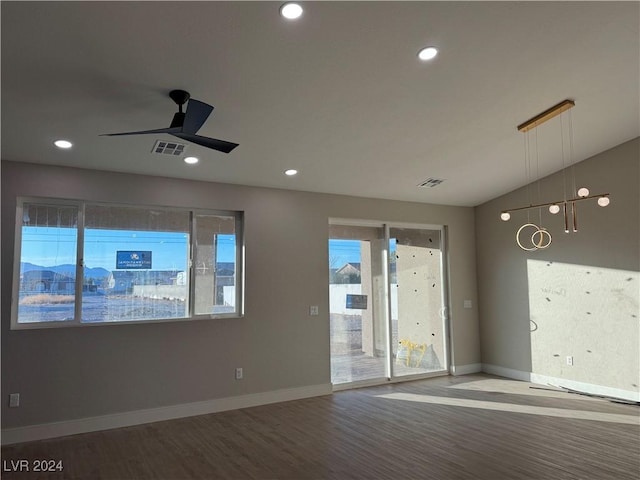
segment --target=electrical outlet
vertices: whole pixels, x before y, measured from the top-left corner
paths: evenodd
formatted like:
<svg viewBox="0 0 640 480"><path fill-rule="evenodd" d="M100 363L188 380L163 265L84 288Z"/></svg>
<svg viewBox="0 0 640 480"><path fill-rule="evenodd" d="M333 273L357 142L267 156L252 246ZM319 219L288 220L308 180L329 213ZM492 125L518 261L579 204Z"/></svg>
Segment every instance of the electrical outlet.
<svg viewBox="0 0 640 480"><path fill-rule="evenodd" d="M566 358L566 362L568 366L573 366L574 363L573 356L567 356Z"/></svg>
<svg viewBox="0 0 640 480"><path fill-rule="evenodd" d="M237 380L239 380L243 379L243 368L239 367L235 369L235 379Z"/></svg>
<svg viewBox="0 0 640 480"><path fill-rule="evenodd" d="M19 407L20 401L20 394L18 393L14 393L9 395L9 407Z"/></svg>

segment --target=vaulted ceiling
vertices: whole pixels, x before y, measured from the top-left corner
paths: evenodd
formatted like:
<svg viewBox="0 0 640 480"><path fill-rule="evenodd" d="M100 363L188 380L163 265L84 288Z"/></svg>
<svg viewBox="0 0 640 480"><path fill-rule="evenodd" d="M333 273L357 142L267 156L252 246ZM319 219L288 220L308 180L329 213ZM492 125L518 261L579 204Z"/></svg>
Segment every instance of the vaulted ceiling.
<svg viewBox="0 0 640 480"><path fill-rule="evenodd" d="M640 3L634 2L302 2L304 16L293 22L280 17L278 2L1 2L2 39L2 159L270 187L463 206L475 206L525 184L523 135L515 126L567 98L577 102L571 113L574 161L582 160L640 135ZM193 97L216 107L198 134L239 143L229 155L189 144L186 153L200 158L198 165L187 165L179 158L151 153L155 141L173 139L165 134L106 138L99 134L167 127L177 107L167 93L176 88L188 90ZM561 168L559 122L536 129L540 177ZM439 56L428 62L419 61L417 51L427 45L438 46ZM58 150L51 142L62 137L74 143L70 150ZM445 180L435 188L421 188L417 185L430 177ZM288 167L300 171L295 177L282 175Z"/></svg>

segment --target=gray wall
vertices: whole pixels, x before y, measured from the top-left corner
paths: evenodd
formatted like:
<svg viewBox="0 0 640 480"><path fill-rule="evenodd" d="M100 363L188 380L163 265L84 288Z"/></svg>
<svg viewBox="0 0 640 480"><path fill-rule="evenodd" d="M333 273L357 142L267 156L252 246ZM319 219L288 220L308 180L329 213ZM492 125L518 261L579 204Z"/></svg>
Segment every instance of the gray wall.
<svg viewBox="0 0 640 480"><path fill-rule="evenodd" d="M598 207L594 200L578 203L579 232L565 235L561 214L554 216L543 210L542 223L553 234L553 242L549 249L528 253L515 246L514 232L526 221L526 213L514 214L509 222L499 220L499 211L529 204L525 189L517 190L476 208L476 227L482 356L483 363L520 371L637 392L640 373L640 339L638 302L640 261L640 187L640 140L636 138L575 165L576 186L587 186L593 194L610 192L611 204L605 208ZM563 199L562 174L556 174L540 181L542 202ZM568 366L565 359L570 355L574 357L574 366ZM538 222L537 212L530 220Z"/></svg>
<svg viewBox="0 0 640 480"><path fill-rule="evenodd" d="M330 382L328 309L328 217L336 217L448 225L454 357L456 365L477 364L481 360L477 310L462 309L464 299L477 300L473 209L248 187L9 162L2 162L2 319L2 428L23 426L291 388L326 384ZM10 308L15 220L15 200L18 195L59 197L134 204L197 207L244 211L246 240L246 316L240 319L10 331ZM21 407L7 409L6 394L20 392ZM233 380L236 366L244 367L244 381ZM320 305L319 317L308 316L309 305Z"/></svg>

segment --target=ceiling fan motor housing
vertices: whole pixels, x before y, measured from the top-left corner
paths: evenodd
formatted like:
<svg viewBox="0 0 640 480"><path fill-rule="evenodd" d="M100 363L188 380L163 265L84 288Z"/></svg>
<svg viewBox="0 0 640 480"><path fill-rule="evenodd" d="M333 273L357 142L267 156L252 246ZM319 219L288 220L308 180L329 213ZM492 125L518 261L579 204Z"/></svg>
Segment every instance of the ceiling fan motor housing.
<svg viewBox="0 0 640 480"><path fill-rule="evenodd" d="M190 94L187 92L183 90L173 90L169 93L170 99L171 97L173 101L180 106L184 105L190 98Z"/></svg>

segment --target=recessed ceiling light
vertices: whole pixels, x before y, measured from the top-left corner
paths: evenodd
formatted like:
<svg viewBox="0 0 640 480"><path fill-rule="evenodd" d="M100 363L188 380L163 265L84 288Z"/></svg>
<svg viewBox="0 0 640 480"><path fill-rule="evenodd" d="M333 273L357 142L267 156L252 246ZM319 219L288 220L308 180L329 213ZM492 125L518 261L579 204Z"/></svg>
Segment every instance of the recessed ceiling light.
<svg viewBox="0 0 640 480"><path fill-rule="evenodd" d="M284 3L280 9L280 13L284 18L292 20L298 18L302 15L303 11L302 7L296 3Z"/></svg>
<svg viewBox="0 0 640 480"><path fill-rule="evenodd" d="M191 157L186 157L184 158L184 162L188 164L194 164L198 163L199 159L195 157L193 157L189 156Z"/></svg>
<svg viewBox="0 0 640 480"><path fill-rule="evenodd" d="M68 149L72 147L72 143L66 140L56 140L54 143L55 146L62 149Z"/></svg>
<svg viewBox="0 0 640 480"><path fill-rule="evenodd" d="M289 169L284 172L286 174L284 175L291 176L295 175L299 172L297 170L293 169Z"/></svg>
<svg viewBox="0 0 640 480"><path fill-rule="evenodd" d="M422 49L418 52L418 55L419 59L425 61L433 59L438 53L438 49L432 46L430 46Z"/></svg>

